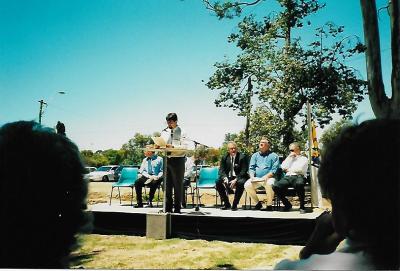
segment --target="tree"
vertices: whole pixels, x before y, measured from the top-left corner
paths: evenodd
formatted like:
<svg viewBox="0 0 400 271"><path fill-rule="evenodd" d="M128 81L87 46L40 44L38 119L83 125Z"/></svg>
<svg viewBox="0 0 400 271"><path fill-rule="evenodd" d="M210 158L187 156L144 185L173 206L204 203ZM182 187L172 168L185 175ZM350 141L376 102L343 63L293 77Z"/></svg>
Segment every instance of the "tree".
<svg viewBox="0 0 400 271"><path fill-rule="evenodd" d="M82 150L81 152L81 156L83 161L86 166L92 166L97 167L105 165L110 164L110 162L108 158L103 154L103 151L97 151L94 153L90 150Z"/></svg>
<svg viewBox="0 0 400 271"><path fill-rule="evenodd" d="M205 164L208 165L217 165L220 159L221 151L221 149L210 148L203 146L205 145L200 145L200 146L195 149L197 150L189 151L186 156L191 156L193 155L195 159L195 163L199 165Z"/></svg>
<svg viewBox="0 0 400 271"><path fill-rule="evenodd" d="M367 50L366 51L367 78L368 82L368 92L372 108L374 113L377 118L400 118L400 5L399 0L395 0L389 1L387 8L390 17L392 62L391 93L390 99L386 94L382 78L380 44L380 37L377 16L376 1L368 0L360 0L363 17L364 35Z"/></svg>
<svg viewBox="0 0 400 271"><path fill-rule="evenodd" d="M123 163L124 159L126 159L126 154L127 154L126 150L120 149L122 150L117 150L110 149L103 151L102 155L103 154L108 159L109 163L110 164L114 165L118 165Z"/></svg>
<svg viewBox="0 0 400 271"><path fill-rule="evenodd" d="M324 131L319 140L322 145L322 149L335 139L345 127L347 127L351 125L351 122L345 119L342 119L332 124Z"/></svg>
<svg viewBox="0 0 400 271"><path fill-rule="evenodd" d="M315 108L314 115L321 127L331 121L333 113L337 113L346 118L350 117L356 108L356 103L362 100L366 85L365 81L358 79L357 73L353 68L346 65L346 60L356 54L364 51L364 46L354 37L343 37L344 27L328 23L323 26L316 28L315 40L308 44L304 44L300 37L293 38L293 30L311 25L311 21L306 21L307 16L316 12L324 6L313 0L277 0L283 10L265 17L261 21L257 21L253 15L247 16L238 24L239 31L230 35L227 41L236 44L242 51L233 62L226 60L215 64L216 70L209 80L206 85L211 89L219 90L219 96L214 103L218 106L225 106L237 111L239 115L246 116L250 132L253 124L250 119L252 108L252 100L258 100L270 112L280 119L279 133L282 137L282 145L286 146L295 140L295 117L300 116L305 121L304 107L308 100ZM261 1L244 2L232 1L219 2L203 1L208 9L214 10L219 18L232 17L241 13L242 7L257 4ZM249 135L245 134L244 141L250 143Z"/></svg>
<svg viewBox="0 0 400 271"><path fill-rule="evenodd" d="M139 133L135 133L134 137L129 140L126 144L123 144L122 148L126 153L126 155L124 161L125 164L140 164L142 160L144 157L143 150L146 146L147 145L152 144L152 142L151 135L144 135Z"/></svg>

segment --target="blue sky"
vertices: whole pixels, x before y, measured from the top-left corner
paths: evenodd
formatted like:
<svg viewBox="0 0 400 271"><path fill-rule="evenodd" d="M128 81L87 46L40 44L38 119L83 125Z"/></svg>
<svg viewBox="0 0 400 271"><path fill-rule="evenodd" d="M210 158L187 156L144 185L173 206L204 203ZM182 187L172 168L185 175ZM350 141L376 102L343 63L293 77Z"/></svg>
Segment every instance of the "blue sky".
<svg viewBox="0 0 400 271"><path fill-rule="evenodd" d="M67 135L82 149L118 149L138 132L148 134L165 128L165 114L177 111L180 125L186 130L189 137L207 145L218 147L222 142L226 133L234 133L244 128L245 120L226 108L216 108L213 102L217 94L207 88L202 80L206 81L214 71L213 64L227 56L232 59L238 52L232 45L227 43L227 36L236 29L237 20L218 20L210 11L206 10L201 0L33 0L0 0L0 124L18 120L38 120L39 100L44 99L48 104L44 113L42 123L53 128L58 120L65 122ZM347 34L354 34L363 39L361 12L358 1L341 1L327 0L325 9L311 18L315 26L330 21L344 25ZM390 63L390 51L388 15L381 13L380 19L382 41L383 63ZM267 0L261 5L247 9L258 14L267 14L276 6L272 0ZM367 99L359 107L355 115L363 119L373 116ZM360 71L361 77L366 78L364 57L358 56L348 63ZM388 88L391 67L384 64L385 83ZM387 1L379 0L376 5L384 6ZM301 36L306 39L312 34L308 32ZM57 91L66 91L64 96Z"/></svg>

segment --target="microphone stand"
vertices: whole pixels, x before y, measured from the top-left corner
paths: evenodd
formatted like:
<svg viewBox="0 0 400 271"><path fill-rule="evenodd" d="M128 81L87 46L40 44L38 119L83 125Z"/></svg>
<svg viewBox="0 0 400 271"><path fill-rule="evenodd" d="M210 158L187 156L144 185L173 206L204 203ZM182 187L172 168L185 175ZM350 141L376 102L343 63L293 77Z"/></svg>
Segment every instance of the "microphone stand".
<svg viewBox="0 0 400 271"><path fill-rule="evenodd" d="M195 172L196 190L197 195L196 200L196 206L194 211L187 214L191 214L202 215L210 214L211 213L201 212L200 209L199 199L200 197L198 185L198 177L199 179L198 172L198 164L199 162L195 160ZM194 143L195 147L194 152L194 154L196 154L197 146L200 145L201 145L207 148L211 148L208 146L203 144L198 142L198 141L186 138L186 140L188 140Z"/></svg>

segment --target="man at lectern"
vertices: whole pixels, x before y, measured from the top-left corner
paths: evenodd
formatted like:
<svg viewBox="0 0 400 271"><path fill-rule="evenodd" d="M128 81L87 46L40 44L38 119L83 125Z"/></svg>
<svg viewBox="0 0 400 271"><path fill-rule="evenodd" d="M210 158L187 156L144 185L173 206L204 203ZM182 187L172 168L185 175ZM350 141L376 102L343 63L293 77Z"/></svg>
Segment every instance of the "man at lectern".
<svg viewBox="0 0 400 271"><path fill-rule="evenodd" d="M173 151L168 154L167 161L167 166L166 189L165 193L166 201L165 211L168 212L180 213L182 200L183 188L183 183L185 168L185 151ZM167 148L175 148L186 149L186 145L184 141L185 137L183 130L179 127L177 123L178 119L176 113L169 113L166 117L168 127L161 131L161 137L165 140ZM174 189L174 200L172 197L172 192ZM174 207L174 210L171 208Z"/></svg>

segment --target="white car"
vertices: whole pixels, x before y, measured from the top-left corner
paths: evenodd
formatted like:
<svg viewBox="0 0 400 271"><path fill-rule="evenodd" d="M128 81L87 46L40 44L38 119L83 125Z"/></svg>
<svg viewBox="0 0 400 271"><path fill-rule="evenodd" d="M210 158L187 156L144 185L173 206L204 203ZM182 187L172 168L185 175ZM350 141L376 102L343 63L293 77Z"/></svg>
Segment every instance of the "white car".
<svg viewBox="0 0 400 271"><path fill-rule="evenodd" d="M114 170L118 168L118 165L109 165L105 166L102 166L98 168L94 171L87 174L87 179L90 181L103 181L105 182L110 181L114 181Z"/></svg>
<svg viewBox="0 0 400 271"><path fill-rule="evenodd" d="M83 176L84 179L87 180L89 179L89 175L88 177L89 173L90 173L98 169L96 167L86 166L85 167L85 174Z"/></svg>

